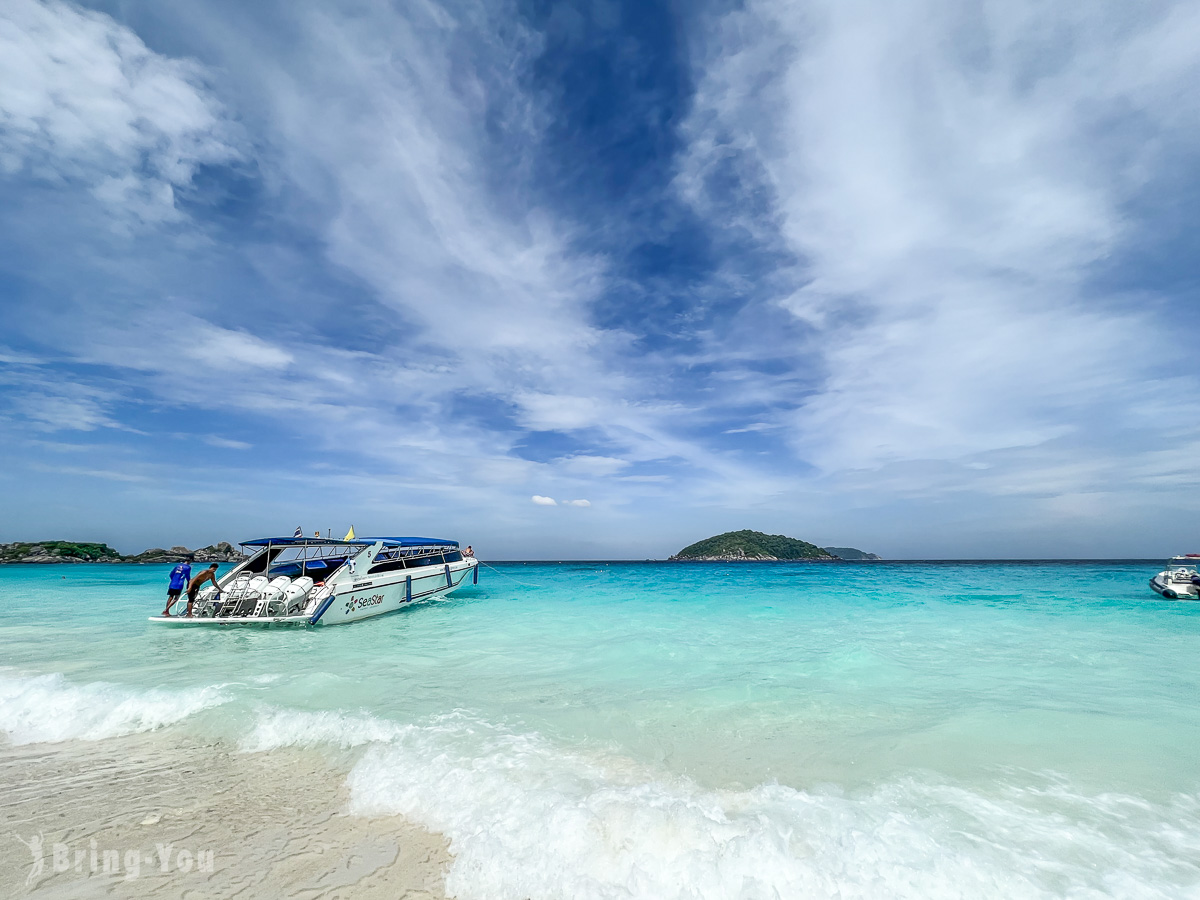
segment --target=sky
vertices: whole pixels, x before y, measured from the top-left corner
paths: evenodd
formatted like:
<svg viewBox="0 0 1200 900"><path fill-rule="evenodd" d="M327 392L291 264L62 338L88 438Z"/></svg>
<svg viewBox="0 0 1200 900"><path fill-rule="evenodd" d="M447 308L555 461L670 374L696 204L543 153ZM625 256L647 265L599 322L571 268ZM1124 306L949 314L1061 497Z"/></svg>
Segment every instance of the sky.
<svg viewBox="0 0 1200 900"><path fill-rule="evenodd" d="M513 2L196 0L189 3L4 0L0 23L0 540L102 540L125 551L319 530L446 537L473 544L483 558L660 558L713 533L747 528L902 558L1155 557L1200 550L1200 8L1194 1L1042 3L1025 0L822 0Z"/></svg>

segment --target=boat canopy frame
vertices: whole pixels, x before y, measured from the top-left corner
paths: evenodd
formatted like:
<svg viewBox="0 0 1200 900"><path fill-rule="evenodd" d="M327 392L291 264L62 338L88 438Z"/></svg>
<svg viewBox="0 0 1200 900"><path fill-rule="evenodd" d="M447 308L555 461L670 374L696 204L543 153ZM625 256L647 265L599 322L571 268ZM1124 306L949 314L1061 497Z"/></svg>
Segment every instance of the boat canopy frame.
<svg viewBox="0 0 1200 900"><path fill-rule="evenodd" d="M429 546L443 548L447 547L458 548L460 542L441 539L418 537L366 537L343 540L329 538L289 537L263 538L239 542L240 546L249 547L327 545L367 547L381 542L384 548L408 548Z"/></svg>
<svg viewBox="0 0 1200 900"><path fill-rule="evenodd" d="M1167 563L1168 567L1187 568L1196 568L1200 567L1200 554L1185 554L1175 556L1169 559Z"/></svg>
<svg viewBox="0 0 1200 900"><path fill-rule="evenodd" d="M232 577L241 572L261 572L269 576L273 573L309 575L327 580L369 548L379 547L370 564L390 561L394 564L402 558L417 557L440 557L444 553L459 551L459 542L444 539L417 537L360 537L339 540L334 538L281 536L239 542L244 552L249 550L249 558L225 577Z"/></svg>

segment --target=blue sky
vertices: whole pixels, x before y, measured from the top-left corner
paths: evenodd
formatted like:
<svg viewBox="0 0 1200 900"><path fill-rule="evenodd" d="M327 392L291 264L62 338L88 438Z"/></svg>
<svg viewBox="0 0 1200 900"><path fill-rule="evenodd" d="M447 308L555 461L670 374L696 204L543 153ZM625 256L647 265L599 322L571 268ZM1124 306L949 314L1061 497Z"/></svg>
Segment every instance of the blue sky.
<svg viewBox="0 0 1200 900"><path fill-rule="evenodd" d="M839 2L313 2L71 3L7 0L0 14L0 537L102 539L125 550L327 528L458 537L491 558L660 557L716 531L750 528L900 557L1155 556L1200 549L1200 230L1200 8L1193 3Z"/></svg>

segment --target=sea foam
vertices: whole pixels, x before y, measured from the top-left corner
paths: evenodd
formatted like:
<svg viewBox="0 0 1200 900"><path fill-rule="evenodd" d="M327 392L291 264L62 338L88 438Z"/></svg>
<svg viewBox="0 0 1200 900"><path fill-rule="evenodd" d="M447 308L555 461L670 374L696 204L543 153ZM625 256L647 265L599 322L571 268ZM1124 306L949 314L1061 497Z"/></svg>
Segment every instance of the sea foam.
<svg viewBox="0 0 1200 900"><path fill-rule="evenodd" d="M375 742L396 740L413 728L369 715L360 715L335 711L304 711L276 708L267 708L260 711L252 731L240 741L241 749L248 752L262 752L285 747L335 746L348 749Z"/></svg>
<svg viewBox="0 0 1200 900"><path fill-rule="evenodd" d="M152 730L178 722L202 710L228 702L229 698L220 684L184 690L140 689L104 682L71 684L61 674L29 675L0 671L0 729L13 744L77 740L95 740Z"/></svg>
<svg viewBox="0 0 1200 900"><path fill-rule="evenodd" d="M465 898L690 898L732 898L1151 897L1191 896L1200 886L1200 871L1193 851L1200 841L1200 797L1179 796L1165 806L1122 795L1087 796L1046 777L1038 788L994 785L985 790L915 778L898 779L862 793L800 790L769 783L746 790L706 790L686 778L648 771L628 759L565 749L538 735L507 731L459 714L418 727L375 725L377 737L348 776L353 814L401 814L447 835L455 858L445 884L450 895ZM357 737L367 733L364 721L344 722Z"/></svg>

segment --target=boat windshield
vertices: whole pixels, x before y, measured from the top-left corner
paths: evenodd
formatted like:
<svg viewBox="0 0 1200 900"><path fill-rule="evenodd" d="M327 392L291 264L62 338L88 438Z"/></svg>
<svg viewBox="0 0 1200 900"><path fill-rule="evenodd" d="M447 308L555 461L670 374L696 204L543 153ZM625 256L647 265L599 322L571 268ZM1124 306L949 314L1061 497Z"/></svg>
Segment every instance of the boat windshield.
<svg viewBox="0 0 1200 900"><path fill-rule="evenodd" d="M1172 558L1167 564L1171 567L1182 567L1195 568L1200 562L1200 555L1191 554Z"/></svg>

